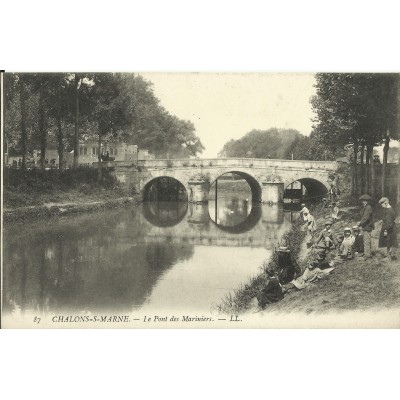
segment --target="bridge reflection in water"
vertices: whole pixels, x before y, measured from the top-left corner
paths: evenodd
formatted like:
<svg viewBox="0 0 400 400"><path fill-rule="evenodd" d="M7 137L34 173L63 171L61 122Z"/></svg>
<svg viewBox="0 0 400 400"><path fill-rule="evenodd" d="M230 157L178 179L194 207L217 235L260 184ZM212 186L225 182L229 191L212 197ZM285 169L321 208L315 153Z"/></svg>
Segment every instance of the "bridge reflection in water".
<svg viewBox="0 0 400 400"><path fill-rule="evenodd" d="M197 205L184 202L146 203L137 208L111 211L34 223L5 226L4 237L4 297L3 308L5 313L33 313L101 311L125 312L138 308L143 309L151 306L168 308L181 306L187 310L209 311L211 304L219 301L227 291L240 285L257 272L262 262L266 259L290 225L280 206L256 205L246 207L242 200L227 200L225 210L220 209L220 219L216 222L210 218L211 211L207 205ZM243 218L236 226L231 211L237 209Z"/></svg>

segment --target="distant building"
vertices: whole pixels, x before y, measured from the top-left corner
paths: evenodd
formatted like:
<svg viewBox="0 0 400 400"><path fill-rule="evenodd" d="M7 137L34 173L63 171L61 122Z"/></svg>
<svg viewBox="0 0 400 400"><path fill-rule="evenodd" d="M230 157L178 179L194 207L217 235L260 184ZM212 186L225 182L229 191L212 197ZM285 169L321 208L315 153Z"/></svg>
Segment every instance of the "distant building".
<svg viewBox="0 0 400 400"><path fill-rule="evenodd" d="M110 161L130 162L134 163L145 160L154 159L154 155L150 153L148 149L139 149L137 145L130 145L123 143L107 143L102 145L100 151L103 156L108 155ZM90 166L94 163L98 162L99 150L98 141L94 140L86 140L79 143L79 156L78 161L79 165L86 165ZM59 167L59 160L58 149L50 147L46 150L45 157L47 167ZM27 161L28 167L40 165L40 150L33 150L32 157L28 156ZM15 166L19 166L23 156L14 156L12 157L7 157L6 162L8 165ZM64 155L64 161L67 166L72 166L74 159L74 151L69 152L67 151Z"/></svg>
<svg viewBox="0 0 400 400"><path fill-rule="evenodd" d="M125 143L106 143L101 145L100 154L109 157L109 161L129 162L133 162L150 159L154 159L154 156L145 149L139 149L137 145L129 145ZM94 140L81 141L79 145L79 164L88 165L98 161L99 149L98 141ZM73 151L67 154L67 164L73 164L74 153Z"/></svg>

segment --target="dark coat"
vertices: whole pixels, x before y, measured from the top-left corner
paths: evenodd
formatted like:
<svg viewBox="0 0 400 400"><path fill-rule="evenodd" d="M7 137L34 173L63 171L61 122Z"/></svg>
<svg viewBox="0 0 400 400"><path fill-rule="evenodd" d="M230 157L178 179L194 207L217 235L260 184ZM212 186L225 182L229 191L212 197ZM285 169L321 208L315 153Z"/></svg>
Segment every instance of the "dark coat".
<svg viewBox="0 0 400 400"><path fill-rule="evenodd" d="M393 208L385 208L383 212L382 225L379 240L379 247L397 247L397 233L395 227L395 214ZM386 237L384 234L385 230L387 233Z"/></svg>
<svg viewBox="0 0 400 400"><path fill-rule="evenodd" d="M278 252L278 279L281 284L284 285L290 282L294 279L301 274L301 270L295 259L292 257L291 253L282 253Z"/></svg>
<svg viewBox="0 0 400 400"><path fill-rule="evenodd" d="M284 297L282 289L277 279L275 278L270 278L265 287L257 295L258 302L260 307L264 308L268 304L276 302L283 299Z"/></svg>
<svg viewBox="0 0 400 400"><path fill-rule="evenodd" d="M355 236L355 240L353 246L353 251L358 253L360 254L364 253L364 243L362 234L357 234L359 235Z"/></svg>
<svg viewBox="0 0 400 400"><path fill-rule="evenodd" d="M373 217L372 208L368 203L361 211L360 215L361 217L360 225L364 231L371 232L374 228L374 224Z"/></svg>

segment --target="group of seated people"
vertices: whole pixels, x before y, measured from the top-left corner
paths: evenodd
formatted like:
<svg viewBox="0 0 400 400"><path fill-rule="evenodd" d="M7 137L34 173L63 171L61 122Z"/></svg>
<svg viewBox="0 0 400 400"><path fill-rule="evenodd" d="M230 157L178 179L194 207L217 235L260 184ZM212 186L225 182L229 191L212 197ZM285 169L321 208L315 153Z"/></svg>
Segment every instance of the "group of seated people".
<svg viewBox="0 0 400 400"><path fill-rule="evenodd" d="M352 229L346 226L342 234L337 234L332 230L333 220L329 219L325 221L325 227L313 241L313 246L317 248L325 250L327 252L337 250L338 260L351 259L356 255L362 255L364 252L364 247L362 235L359 226L353 226Z"/></svg>
<svg viewBox="0 0 400 400"><path fill-rule="evenodd" d="M357 254L361 255L364 251L363 239L359 227L354 225L352 229L346 227L342 234L336 234L332 228L333 220L329 219L325 221L325 227L313 241L313 247L315 250L315 257L313 261L308 264L303 272L292 255L288 247L282 246L278 248L276 267L267 269L267 282L264 288L257 295L258 305L263 309L268 304L276 302L283 299L285 293L294 289L304 289L314 282L330 273L334 268L335 262L341 263L346 260L351 259ZM329 253L329 261L326 259Z"/></svg>

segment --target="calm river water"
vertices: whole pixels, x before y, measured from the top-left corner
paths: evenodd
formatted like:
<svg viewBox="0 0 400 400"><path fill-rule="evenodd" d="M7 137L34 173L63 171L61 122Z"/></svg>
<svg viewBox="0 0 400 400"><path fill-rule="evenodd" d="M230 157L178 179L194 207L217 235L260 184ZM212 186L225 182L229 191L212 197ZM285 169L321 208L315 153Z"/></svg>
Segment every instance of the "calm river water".
<svg viewBox="0 0 400 400"><path fill-rule="evenodd" d="M194 205L181 202L157 203L144 203L137 207L56 219L26 224L11 224L4 229L4 264L3 273L4 283L3 312L14 313L109 312L124 313L139 310L154 310L163 311L183 309L198 312L209 312L230 291L236 288L258 272L261 265L270 255L278 241L291 225L280 206L252 205L246 193L232 193L219 196L217 206L211 200L209 205Z"/></svg>

